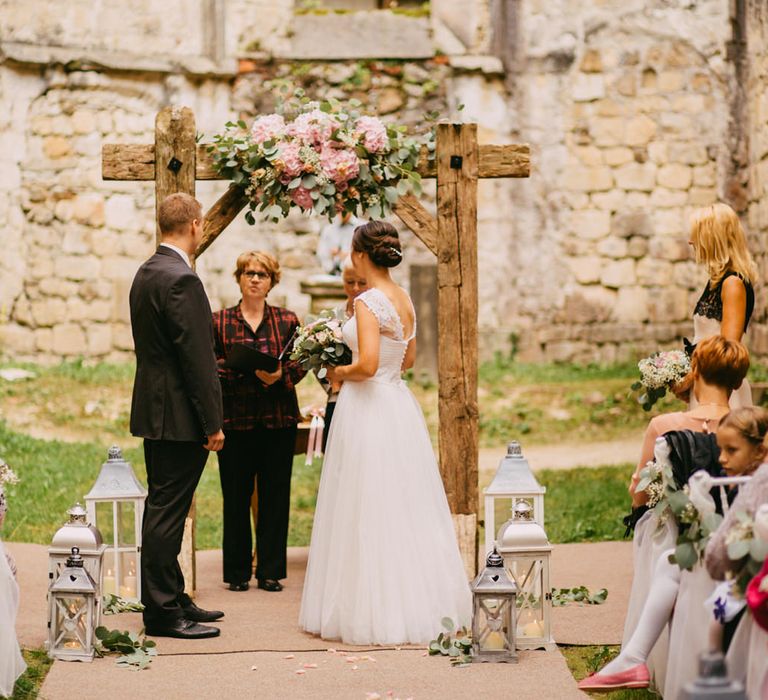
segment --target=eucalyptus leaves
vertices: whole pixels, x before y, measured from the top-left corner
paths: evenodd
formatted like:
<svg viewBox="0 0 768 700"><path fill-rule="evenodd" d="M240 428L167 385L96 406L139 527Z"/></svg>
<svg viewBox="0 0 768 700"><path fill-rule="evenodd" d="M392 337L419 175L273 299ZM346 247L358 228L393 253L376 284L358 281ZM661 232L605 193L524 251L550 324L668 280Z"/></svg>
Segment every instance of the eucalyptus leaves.
<svg viewBox="0 0 768 700"><path fill-rule="evenodd" d="M291 99L281 104L277 113L258 117L249 128L244 121L228 122L226 131L213 137L213 144L209 147L217 171L244 189L250 201L246 219L251 224L255 223L254 211L262 212L265 218L273 220L284 218L292 207L332 218L338 214L348 212L353 214L366 212L379 217L385 217L401 194L420 193L421 178L416 169L423 148L433 157L435 145L432 132L423 136L409 135L405 126L386 124L377 118L360 113L361 102L352 99L346 106L336 100L311 101L298 89Z"/></svg>
<svg viewBox="0 0 768 700"><path fill-rule="evenodd" d="M147 667L157 653L155 642L146 638L143 634L137 634L126 631L114 630L109 630L105 627L101 626L96 628L95 635L98 641L96 651L101 656L111 653L121 654L116 661L117 665L137 670L141 670Z"/></svg>

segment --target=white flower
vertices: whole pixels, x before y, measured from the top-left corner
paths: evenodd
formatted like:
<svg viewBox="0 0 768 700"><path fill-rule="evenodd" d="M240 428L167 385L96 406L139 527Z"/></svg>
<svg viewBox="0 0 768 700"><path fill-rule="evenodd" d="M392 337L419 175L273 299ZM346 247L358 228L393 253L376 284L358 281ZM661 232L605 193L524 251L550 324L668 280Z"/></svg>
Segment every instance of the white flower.
<svg viewBox="0 0 768 700"><path fill-rule="evenodd" d="M766 542L768 542L768 503L763 503L758 508L754 517L754 532L757 537Z"/></svg>
<svg viewBox="0 0 768 700"><path fill-rule="evenodd" d="M699 470L692 475L688 480L689 496L691 502L698 512L701 518L716 512L715 502L709 492L711 488L711 484L710 475L703 470Z"/></svg>

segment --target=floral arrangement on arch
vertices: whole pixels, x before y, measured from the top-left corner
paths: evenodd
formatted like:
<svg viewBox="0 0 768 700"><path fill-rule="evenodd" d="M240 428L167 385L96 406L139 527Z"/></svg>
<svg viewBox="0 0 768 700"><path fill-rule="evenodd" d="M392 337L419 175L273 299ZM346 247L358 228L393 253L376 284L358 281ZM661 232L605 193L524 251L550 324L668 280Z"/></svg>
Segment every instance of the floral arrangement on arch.
<svg viewBox="0 0 768 700"><path fill-rule="evenodd" d="M434 157L434 132L410 136L405 126L382 122L378 117L365 115L360 111L361 103L352 99L346 106L334 99L310 101L299 88L291 99L281 104L276 113L256 117L249 129L244 121L228 122L226 131L213 137L213 143L209 148L218 172L244 189L249 200L248 223L255 224L254 212L261 211L266 219L276 220L286 216L292 207L332 218L338 214L368 212L375 216L385 217L401 194L420 193L421 178L416 169L424 147L430 157Z"/></svg>

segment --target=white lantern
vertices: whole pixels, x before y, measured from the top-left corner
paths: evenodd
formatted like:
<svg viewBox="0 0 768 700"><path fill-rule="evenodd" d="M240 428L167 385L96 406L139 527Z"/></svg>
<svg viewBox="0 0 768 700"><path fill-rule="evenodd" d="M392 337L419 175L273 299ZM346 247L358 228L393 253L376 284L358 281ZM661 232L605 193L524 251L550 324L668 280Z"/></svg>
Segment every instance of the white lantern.
<svg viewBox="0 0 768 700"><path fill-rule="evenodd" d="M513 441L508 444L507 453L500 463L499 467L490 485L484 490L485 530L485 553L489 553L494 547L494 535L497 531L496 521L497 501L512 511L519 502L528 503L532 510L534 521L544 528L544 496L547 488L540 485L534 476L527 461L523 456L519 441Z"/></svg>
<svg viewBox="0 0 768 700"><path fill-rule="evenodd" d="M139 600L141 596L141 530L144 507L147 491L137 479L130 464L124 460L119 446L109 448L108 459L102 466L94 486L85 497L88 518L101 532L106 545L102 567L101 595L113 594L128 600Z"/></svg>
<svg viewBox="0 0 768 700"><path fill-rule="evenodd" d="M503 558L506 571L517 586L517 625L516 636L518 649L529 649L544 648L552 651L556 646L551 631L551 618L552 608L550 578L550 559L552 547L542 526L532 518L531 507L524 501L516 503L512 517L499 530L497 542L498 551Z"/></svg>
<svg viewBox="0 0 768 700"><path fill-rule="evenodd" d="M77 547L73 547L65 566L56 580L49 587L49 625L48 655L52 658L73 661L92 661L94 656L94 635L99 604L97 586L85 568Z"/></svg>
<svg viewBox="0 0 768 700"><path fill-rule="evenodd" d="M480 572L471 585L473 600L472 634L473 662L517 662L515 637L516 629L515 615L516 611L516 587L505 571L502 557L495 551L488 556L486 567Z"/></svg>
<svg viewBox="0 0 768 700"><path fill-rule="evenodd" d="M107 547L103 543L101 534L95 526L86 523L86 511L81 504L77 503L68 510L69 520L54 534L51 545L48 549L49 561L49 579L51 583L58 578L68 559L71 555L72 548L77 547L82 558L84 567L96 584L99 592L101 588L101 571L103 554Z"/></svg>

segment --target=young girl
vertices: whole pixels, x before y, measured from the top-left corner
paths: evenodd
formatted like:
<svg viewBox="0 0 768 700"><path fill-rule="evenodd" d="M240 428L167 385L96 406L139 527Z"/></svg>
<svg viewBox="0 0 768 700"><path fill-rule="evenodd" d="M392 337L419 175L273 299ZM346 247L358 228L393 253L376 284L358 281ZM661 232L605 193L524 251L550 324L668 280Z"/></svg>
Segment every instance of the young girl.
<svg viewBox="0 0 768 700"><path fill-rule="evenodd" d="M667 623L676 604L681 605L683 593L679 596L682 571L676 564L670 564L667 557L675 550L669 550L659 558L654 574L653 582L636 628L630 639L625 643L619 656L597 673L581 681L578 687L583 690L607 690L619 688L640 688L649 686L650 676L646 663L649 653ZM755 471L767 454L763 442L768 431L768 412L761 408L749 407L731 412L722 419L717 431L717 442L721 452L719 461L728 475L748 475ZM670 636L670 661L675 660L675 664L671 664L664 686L664 697L678 697L678 691L694 676L700 639L684 628L696 616L692 615L677 615ZM701 619L706 623L703 599L685 608L701 609ZM675 639L684 640L682 644L676 644Z"/></svg>

